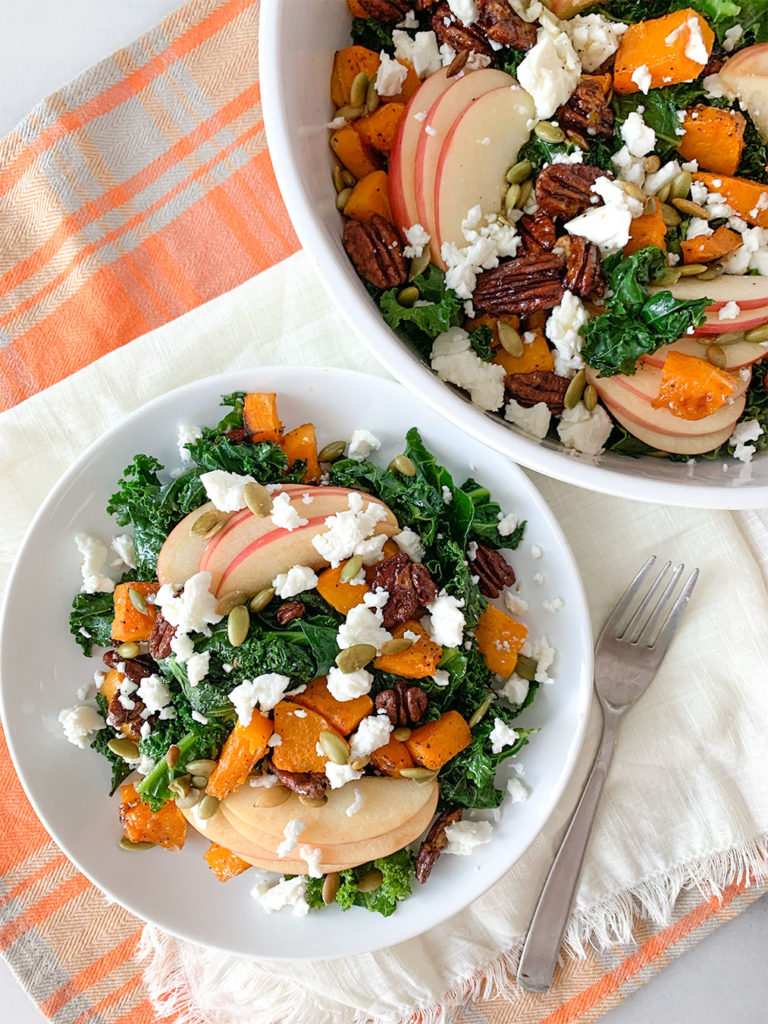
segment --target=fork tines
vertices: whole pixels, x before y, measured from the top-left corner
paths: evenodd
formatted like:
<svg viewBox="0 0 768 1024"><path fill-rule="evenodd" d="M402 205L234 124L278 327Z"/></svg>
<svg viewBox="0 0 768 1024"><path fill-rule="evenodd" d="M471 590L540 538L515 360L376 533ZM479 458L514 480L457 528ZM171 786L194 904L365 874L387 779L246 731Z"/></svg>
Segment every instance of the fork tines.
<svg viewBox="0 0 768 1024"><path fill-rule="evenodd" d="M700 572L696 567L689 575L677 597L673 600L679 582L686 568L682 563L674 567L670 579L666 579L672 563L667 561L649 587L645 589L657 556L651 556L625 591L605 625L604 633L612 635L618 640L651 648L668 644L686 608ZM661 595L654 601L655 596L663 585ZM637 600L644 591L644 595L637 605Z"/></svg>

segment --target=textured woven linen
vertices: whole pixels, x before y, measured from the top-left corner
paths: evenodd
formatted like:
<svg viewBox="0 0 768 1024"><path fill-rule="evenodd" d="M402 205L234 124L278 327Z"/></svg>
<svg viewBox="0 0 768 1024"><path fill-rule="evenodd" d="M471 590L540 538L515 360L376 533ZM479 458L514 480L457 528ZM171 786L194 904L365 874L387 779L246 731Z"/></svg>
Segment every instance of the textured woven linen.
<svg viewBox="0 0 768 1024"><path fill-rule="evenodd" d="M757 568L768 551L762 514L697 513L630 505L538 479L576 549L599 621L628 574L650 549L701 564L706 571L672 659L625 732L581 888L572 940L609 939L611 924L622 942L566 961L547 996L520 994L511 983L511 970L534 896L584 774L595 727L569 793L525 861L489 895L434 935L393 952L336 966L330 987L322 968L301 967L302 988L270 967L217 960L153 932L145 937L158 956L139 959L140 922L102 897L50 841L22 793L0 738L0 949L44 1014L59 1023L146 1024L163 1018L219 1022L288 1020L344 1021L371 1008L390 1021L420 1006L473 1001L450 1015L475 1023L593 1020L690 945L765 890L754 881L766 871L765 744L755 724L765 720L765 588ZM0 491L0 588L24 530L47 490L83 447L132 409L172 386L227 368L270 362L346 365L381 373L333 314L305 259L297 257L212 303L202 304L288 256L298 248L271 171L261 124L256 59L257 0L192 0L140 40L106 60L39 105L0 146L0 409ZM683 887L689 882L720 884L723 900ZM150 336L138 336L190 310L197 310ZM153 1008L149 994L176 998Z"/></svg>

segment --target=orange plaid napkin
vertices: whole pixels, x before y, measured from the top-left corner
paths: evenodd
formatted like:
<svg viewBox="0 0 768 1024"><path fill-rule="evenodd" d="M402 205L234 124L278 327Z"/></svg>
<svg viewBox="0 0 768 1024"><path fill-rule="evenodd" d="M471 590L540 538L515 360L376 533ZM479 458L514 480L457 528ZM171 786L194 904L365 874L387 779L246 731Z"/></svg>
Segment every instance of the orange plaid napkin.
<svg viewBox="0 0 768 1024"><path fill-rule="evenodd" d="M0 408L8 408L147 331L228 290L299 248L271 170L260 113L257 62L258 0L191 0L149 33L44 101L0 145ZM143 980L138 946L142 923L109 901L84 878L50 840L24 796L0 736L0 949L43 1014L60 1024L142 1024L183 1019L151 1005ZM457 1021L473 1024L549 1024L595 1020L674 958L766 890L734 882L717 901L688 893L678 901L672 924L656 931L638 921L635 946L566 962L549 994L532 996L515 989L510 969L502 965L445 999L455 1006L471 991L472 999L452 1011Z"/></svg>

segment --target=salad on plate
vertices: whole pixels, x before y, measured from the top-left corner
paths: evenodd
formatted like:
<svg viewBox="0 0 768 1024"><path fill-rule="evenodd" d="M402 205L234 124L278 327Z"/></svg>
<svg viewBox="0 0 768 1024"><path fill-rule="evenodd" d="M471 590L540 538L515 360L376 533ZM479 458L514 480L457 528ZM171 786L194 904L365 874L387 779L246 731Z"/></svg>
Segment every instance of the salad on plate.
<svg viewBox="0 0 768 1024"><path fill-rule="evenodd" d="M474 403L539 439L549 438L576 452L595 457L606 449L632 456L647 454L682 460L731 456L746 462L768 446L768 393L765 362L768 340L768 6L757 0L349 0L352 43L334 54L331 76L333 177L346 252L389 326L403 334L442 380L467 392Z"/></svg>

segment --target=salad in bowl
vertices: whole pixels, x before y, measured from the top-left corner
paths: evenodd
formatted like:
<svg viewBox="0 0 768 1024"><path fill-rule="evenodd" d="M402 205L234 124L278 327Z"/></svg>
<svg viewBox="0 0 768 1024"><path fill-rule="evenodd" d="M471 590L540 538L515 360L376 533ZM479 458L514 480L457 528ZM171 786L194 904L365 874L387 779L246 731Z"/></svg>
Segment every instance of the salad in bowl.
<svg viewBox="0 0 768 1024"><path fill-rule="evenodd" d="M535 438L557 440L570 452L660 456L675 460L718 457L746 462L768 445L768 395L764 362L768 342L768 9L756 0L648 0L607 0L349 0L351 43L335 52L331 73L330 145L337 163L332 171L345 251L388 325L402 335L442 381L469 394L475 404Z"/></svg>

